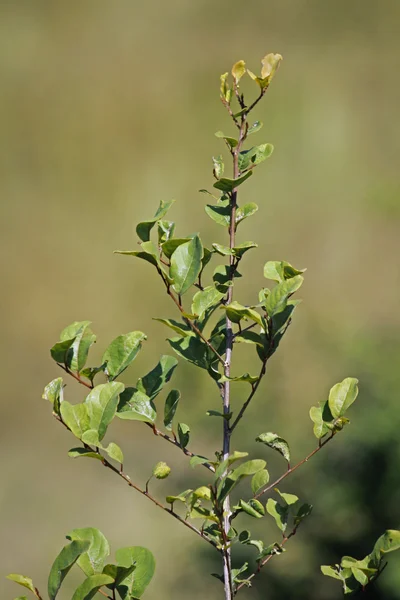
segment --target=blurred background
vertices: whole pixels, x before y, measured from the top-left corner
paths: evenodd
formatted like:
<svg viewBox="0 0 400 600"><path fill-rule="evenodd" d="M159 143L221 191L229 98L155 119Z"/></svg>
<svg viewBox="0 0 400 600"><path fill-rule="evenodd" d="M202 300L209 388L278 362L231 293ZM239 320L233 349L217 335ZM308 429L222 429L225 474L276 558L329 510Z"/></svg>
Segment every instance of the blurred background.
<svg viewBox="0 0 400 600"><path fill-rule="evenodd" d="M115 549L125 545L146 545L156 554L157 571L146 598L222 598L221 583L208 574L220 571L219 559L188 530L180 527L94 461L73 461L66 454L75 441L51 418L51 408L40 396L46 383L61 374L48 355L62 328L74 320L91 319L98 339L91 361L94 365L108 343L118 334L140 328L150 337L123 381L132 384L155 363L159 354L169 352L166 329L151 317L177 317L149 264L112 254L115 248L136 248L135 223L153 215L160 200L178 199L169 216L178 222L178 235L201 230L206 243L224 242L224 231L204 214L205 197L196 190L212 186L211 157L223 149L214 131L234 132L219 100L219 75L244 58L251 70L259 72L260 59L268 52L280 52L285 59L265 99L253 115L265 122L257 143L272 142L276 151L244 188L245 200L259 203L259 214L242 225L238 237L257 241L260 247L242 262L242 272L249 274L234 293L241 302L252 302L263 285L262 268L266 260L287 260L307 270L302 303L243 425L234 438L233 447L265 458L275 479L285 467L280 457L253 442L263 431L276 431L289 441L296 461L315 446L308 409L326 397L331 386L349 375L360 379L360 396L350 412L351 423L331 444L281 486L314 505L314 513L291 542L289 551L269 564L256 580L254 590L241 592L243 599L333 600L341 597L340 584L321 575L319 565L337 562L344 553L362 558L385 529L400 527L400 413L399 408L400 360L399 269L400 183L398 164L400 145L399 23L400 4L397 0L267 1L210 0L184 1L86 0L78 2L3 0L0 4L1 247L2 261L1 393L0 596L10 598L20 591L2 576L14 571L30 575L44 591L49 568L70 529L92 525L102 530ZM112 425L112 439L123 447L130 476L142 484L156 461L165 459L173 468L173 477L152 487L160 498L206 481L202 468L192 471L183 457L140 422L118 422ZM219 409L218 394L195 367L181 364L174 377L183 394L178 418L192 427L192 450L209 454L220 445L220 422L204 416L207 409ZM382 579L362 597L390 600L400 598L400 557L393 555ZM242 522L271 543L280 537L267 518L255 528L251 519ZM254 371L251 347L239 350L239 365ZM83 399L85 391L71 380L65 392L71 400ZM71 574L59 598L68 600L76 576ZM244 391L239 384L234 402L239 407ZM250 81L243 89L251 94L256 91ZM240 558L252 560L252 549Z"/></svg>

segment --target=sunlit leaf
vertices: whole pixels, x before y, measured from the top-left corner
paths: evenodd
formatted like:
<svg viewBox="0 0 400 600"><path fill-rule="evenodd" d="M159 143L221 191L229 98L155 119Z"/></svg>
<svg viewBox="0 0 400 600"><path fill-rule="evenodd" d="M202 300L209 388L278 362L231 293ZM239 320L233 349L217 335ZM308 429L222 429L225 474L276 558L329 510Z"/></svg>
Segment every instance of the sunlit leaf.
<svg viewBox="0 0 400 600"><path fill-rule="evenodd" d="M106 371L110 379L113 380L117 378L130 364L134 360L140 349L143 341L147 339L147 336L143 333L139 331L136 331L121 335L114 339L108 347L103 355L102 362L107 364Z"/></svg>
<svg viewBox="0 0 400 600"><path fill-rule="evenodd" d="M202 267L203 247L200 239L196 234L190 241L180 245L173 253L171 257L170 276L173 281L173 289L177 294L182 295L196 282Z"/></svg>
<svg viewBox="0 0 400 600"><path fill-rule="evenodd" d="M128 600L140 598L149 584L154 574L155 566L155 561L151 552L145 548L136 546L119 549L116 553L116 558L118 565L125 567L129 567L135 564L136 568L134 572L119 585L117 589L119 594L123 600Z"/></svg>
<svg viewBox="0 0 400 600"><path fill-rule="evenodd" d="M53 564L49 575L48 584L48 593L50 600L54 600L63 581L69 571L81 555L87 551L90 545L90 541L73 541L64 547L59 554Z"/></svg>
<svg viewBox="0 0 400 600"><path fill-rule="evenodd" d="M165 216L169 209L175 201L173 200L167 202L161 201L153 219L139 223L136 228L137 235L141 240L142 242L146 242L150 240L150 233L155 224L161 219Z"/></svg>
<svg viewBox="0 0 400 600"><path fill-rule="evenodd" d="M263 443L268 446L278 451L285 459L290 464L290 452L288 444L285 440L276 434L271 432L267 432L269 433L265 433L258 435L255 441Z"/></svg>
<svg viewBox="0 0 400 600"><path fill-rule="evenodd" d="M169 382L178 363L177 359L168 355L162 355L159 362L147 375L137 381L137 388L144 393L150 398L153 399L158 395L165 385Z"/></svg>
<svg viewBox="0 0 400 600"><path fill-rule="evenodd" d="M358 394L358 380L354 378L349 377L333 386L330 391L329 396L328 404L333 417L336 418L343 416L347 410L356 399Z"/></svg>
<svg viewBox="0 0 400 600"><path fill-rule="evenodd" d="M110 547L108 541L102 533L97 528L84 528L82 529L74 529L65 537L72 541L78 541L89 542L89 546L86 552L80 555L77 561L79 566L87 576L89 576L102 571L106 557L110 554Z"/></svg>
<svg viewBox="0 0 400 600"><path fill-rule="evenodd" d="M155 408L150 398L143 392L133 387L127 387L120 396L119 404L118 404L116 416L121 419L142 421L150 423L154 423L157 415Z"/></svg>

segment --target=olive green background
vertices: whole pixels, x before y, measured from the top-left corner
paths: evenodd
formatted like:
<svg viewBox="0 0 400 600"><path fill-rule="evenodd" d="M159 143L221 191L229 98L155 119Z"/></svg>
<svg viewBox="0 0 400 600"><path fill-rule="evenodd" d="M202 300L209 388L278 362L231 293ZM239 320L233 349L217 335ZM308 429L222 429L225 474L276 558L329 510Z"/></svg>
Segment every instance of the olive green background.
<svg viewBox="0 0 400 600"><path fill-rule="evenodd" d="M222 598L222 585L208 574L221 568L211 548L138 495L95 461L68 459L67 451L75 442L51 417L51 408L41 397L43 385L60 374L48 353L62 328L74 320L91 319L98 338L92 365L115 335L139 328L150 337L123 381L133 383L168 349L167 330L150 318L177 316L149 264L111 254L115 248L135 249L134 224L154 213L160 199L178 199L171 213L181 235L200 230L206 243L226 241L224 230L208 219L199 189L212 186L211 157L223 148L214 131L233 131L219 99L219 75L242 57L254 72L267 52L280 52L285 58L266 98L254 115L265 123L256 140L275 144L275 153L243 188L242 198L259 203L260 211L240 227L239 239L259 242L259 249L245 256L241 271L248 276L237 285L236 299L251 303L264 283L261 270L266 260L287 260L308 270L301 296L304 300L276 356L269 363L267 377L232 444L266 459L275 477L285 468L282 460L253 442L257 434L274 430L290 441L294 460L301 458L316 445L307 411L327 394L330 387L348 375L360 378L360 396L350 412L351 424L326 448L281 487L314 504L314 513L287 547L289 551L269 564L250 591L241 592L242 598L332 600L341 597L340 584L319 574L319 564L333 563L345 553L362 558L385 529L400 527L399 294L400 179L398 173L400 142L399 25L400 3L395 0L279 0L197 0L187 1L85 0L59 1L0 1L1 256L2 260L1 392L0 587L2 598L12 598L21 592L2 576L15 571L30 575L44 592L48 570L69 529L93 525L103 531L115 549L124 545L146 545L157 559L156 575L145 597L184 599ZM118 422L112 425L112 439L123 447L130 476L142 483L157 460L166 460L174 468L172 477L151 487L159 497L208 481L201 468L193 472L178 451L156 438L139 422ZM219 409L218 395L195 367L181 364L173 382L184 393L178 417L192 427L191 449L211 455L219 446L220 422L205 416L206 409ZM394 554L383 577L365 597L392 600L400 597L400 559ZM268 519L255 524L251 519L240 523L272 542L280 537ZM240 348L235 368L254 371L251 347ZM69 398L83 398L84 391L71 380L65 392ZM70 574L60 598L67 600L78 577ZM239 407L245 388L237 386L234 407ZM249 81L244 91L255 92L255 84Z"/></svg>

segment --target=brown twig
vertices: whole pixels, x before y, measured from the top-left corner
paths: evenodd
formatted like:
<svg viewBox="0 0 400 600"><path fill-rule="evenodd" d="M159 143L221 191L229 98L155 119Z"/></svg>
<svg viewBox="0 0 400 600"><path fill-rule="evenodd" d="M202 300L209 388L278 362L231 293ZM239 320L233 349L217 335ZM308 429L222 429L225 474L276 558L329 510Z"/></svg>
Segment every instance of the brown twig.
<svg viewBox="0 0 400 600"><path fill-rule="evenodd" d="M60 363L57 363L58 366L62 368L65 372L71 376L82 385L90 389L94 389L94 385L92 382L91 384L82 379L79 375L72 372L69 368L65 366Z"/></svg>
<svg viewBox="0 0 400 600"><path fill-rule="evenodd" d="M98 449L94 449L89 445L82 442L85 448L97 454L101 457L101 463L115 473L131 487L142 495L146 497L154 504L158 507L172 516L188 528L194 532L213 546L216 547L216 543L204 536L202 532L181 517L170 508L166 507L157 500L144 489L140 488L137 484L133 483L130 477L121 470L117 468L112 464L102 455ZM69 431L71 431L67 424L63 420L60 416L53 412L54 417Z"/></svg>

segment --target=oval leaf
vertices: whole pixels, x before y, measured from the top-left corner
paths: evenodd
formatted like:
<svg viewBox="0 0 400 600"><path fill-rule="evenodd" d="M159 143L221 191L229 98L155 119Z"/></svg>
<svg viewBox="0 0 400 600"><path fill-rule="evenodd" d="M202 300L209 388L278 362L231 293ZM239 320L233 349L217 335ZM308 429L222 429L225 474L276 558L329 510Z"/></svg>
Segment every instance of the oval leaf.
<svg viewBox="0 0 400 600"><path fill-rule="evenodd" d="M108 575L104 574L97 574L89 577L78 587L73 596L71 600L91 600L97 593L100 588L106 585L110 585L114 582L114 578Z"/></svg>
<svg viewBox="0 0 400 600"><path fill-rule="evenodd" d="M59 554L53 564L49 575L48 584L48 593L50 600L54 600L63 581L69 571L81 555L87 551L90 545L90 541L73 541L64 547Z"/></svg>
<svg viewBox="0 0 400 600"><path fill-rule="evenodd" d="M336 418L343 416L347 410L356 399L358 394L358 380L354 378L349 377L338 383L331 388L328 401L329 407L333 417Z"/></svg>
<svg viewBox="0 0 400 600"><path fill-rule="evenodd" d="M102 363L107 362L106 371L111 381L117 378L129 365L135 358L141 348L142 342L148 338L143 332L135 331L121 335L114 339L108 347L105 352L102 359Z"/></svg>
<svg viewBox="0 0 400 600"><path fill-rule="evenodd" d="M110 547L108 541L102 533L97 528L84 528L80 529L74 529L65 537L72 541L85 541L90 543L88 550L79 557L77 561L78 566L82 569L85 575L89 576L93 575L97 572L102 571L105 559L110 553Z"/></svg>
<svg viewBox="0 0 400 600"><path fill-rule="evenodd" d="M136 546L124 548L117 550L116 555L118 565L125 567L129 567L136 563L136 570L117 588L122 600L130 600L133 598L140 598L153 577L155 566L155 561L151 552L145 548Z"/></svg>
<svg viewBox="0 0 400 600"><path fill-rule="evenodd" d="M174 252L171 257L170 276L173 281L173 289L177 294L182 295L196 282L202 267L203 247L200 238L196 235L189 241L179 246Z"/></svg>

